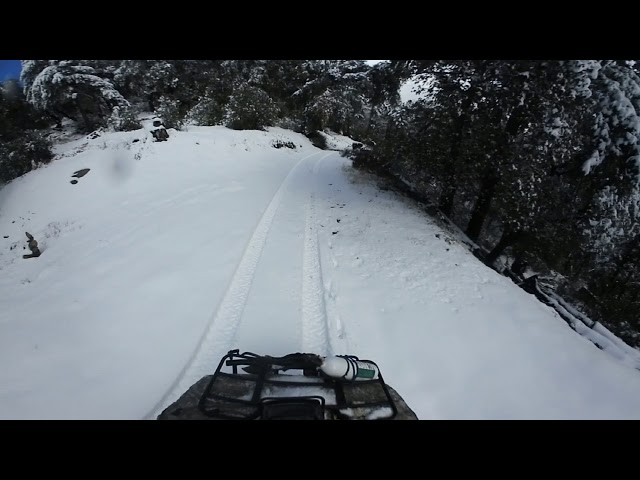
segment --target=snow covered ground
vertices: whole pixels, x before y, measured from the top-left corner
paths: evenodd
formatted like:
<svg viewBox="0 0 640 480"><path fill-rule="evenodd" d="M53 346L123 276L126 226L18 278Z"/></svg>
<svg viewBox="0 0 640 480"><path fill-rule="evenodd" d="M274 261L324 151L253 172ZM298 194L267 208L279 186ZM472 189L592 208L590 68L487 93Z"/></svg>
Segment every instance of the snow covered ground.
<svg viewBox="0 0 640 480"><path fill-rule="evenodd" d="M189 127L185 133L171 130L168 142L153 143L147 131L104 134L94 139L82 137L57 146L57 160L0 188L0 419L151 419L202 376L213 372L220 357L232 348L273 356L302 351L324 354L349 354L376 361L388 381L422 419L640 419L640 372L570 329L553 310L479 262L468 250L407 200L376 187L373 179L351 169L350 162L335 151L319 151L304 136L274 127L267 132L230 130L222 127ZM22 259L27 231L37 238L42 251L40 258ZM73 173L85 167L91 170L71 185ZM296 148L273 148L277 141L293 143Z"/></svg>

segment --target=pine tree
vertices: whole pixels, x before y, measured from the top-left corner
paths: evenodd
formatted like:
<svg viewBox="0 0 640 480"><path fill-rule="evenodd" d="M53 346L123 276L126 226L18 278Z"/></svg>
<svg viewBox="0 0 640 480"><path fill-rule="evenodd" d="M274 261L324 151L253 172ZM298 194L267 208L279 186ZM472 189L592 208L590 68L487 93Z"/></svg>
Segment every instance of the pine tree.
<svg viewBox="0 0 640 480"><path fill-rule="evenodd" d="M639 233L640 208L640 78L633 68L623 62L611 61L589 62L583 69L588 70L591 81L589 87L598 106L594 128L591 154L582 167L584 172L591 180L592 204L584 223L591 248L597 262L602 266L616 263L617 251L622 244Z"/></svg>
<svg viewBox="0 0 640 480"><path fill-rule="evenodd" d="M48 126L49 122L43 117L25 100L24 95L15 81L6 81L0 88L0 183L8 182L28 172L42 164L48 163L53 158L50 142L41 130Z"/></svg>
<svg viewBox="0 0 640 480"><path fill-rule="evenodd" d="M129 102L117 91L111 81L101 77L93 67L81 64L71 60L52 61L35 75L37 67L44 65L35 60L33 65L27 64L27 71L22 76L27 100L38 109L48 113L60 119L66 117L77 121L81 131L91 131L98 127L105 125L115 106L126 108L130 106Z"/></svg>
<svg viewBox="0 0 640 480"><path fill-rule="evenodd" d="M271 126L275 123L279 112L276 105L266 92L258 87L252 86L246 83L238 86L234 91L233 95L228 103L225 115L225 124L230 128L239 130L248 129L263 130L266 126Z"/></svg>

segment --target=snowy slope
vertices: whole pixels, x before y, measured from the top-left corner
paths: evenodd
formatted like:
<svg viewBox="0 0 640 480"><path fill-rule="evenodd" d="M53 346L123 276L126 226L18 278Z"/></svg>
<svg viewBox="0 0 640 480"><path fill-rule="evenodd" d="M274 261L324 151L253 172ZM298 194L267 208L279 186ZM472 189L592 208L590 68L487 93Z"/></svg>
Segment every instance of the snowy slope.
<svg viewBox="0 0 640 480"><path fill-rule="evenodd" d="M299 134L279 129L237 132L220 127L189 127L187 132L172 131L168 142L153 143L145 131L105 134L92 140L85 137L58 146L58 158L46 167L23 176L0 190L0 236L0 282L0 418L66 418L133 419L152 418L202 375L212 373L220 357L232 347L272 356L302 351L356 355L377 361L387 381L400 392L421 419L478 418L640 418L640 373L571 330L552 310L476 260L464 247L411 204L389 192L379 191L372 179L351 169L350 162L335 151L321 151ZM43 253L39 258L22 260L27 230L40 242ZM89 173L71 185L72 173L90 167ZM272 147L276 140L295 143L296 149Z"/></svg>

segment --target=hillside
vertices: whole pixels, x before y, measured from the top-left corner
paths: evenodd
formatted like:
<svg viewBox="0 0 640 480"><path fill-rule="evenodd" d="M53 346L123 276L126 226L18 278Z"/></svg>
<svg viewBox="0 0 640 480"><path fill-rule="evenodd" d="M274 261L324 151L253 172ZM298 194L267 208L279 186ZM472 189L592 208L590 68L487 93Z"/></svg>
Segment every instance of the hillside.
<svg viewBox="0 0 640 480"><path fill-rule="evenodd" d="M453 233L444 230L408 199L378 188L374 179L351 168L351 162L334 150L318 150L304 136L287 130L236 131L221 127L189 127L182 131L170 130L170 141L154 144L147 129L88 137L59 138L54 161L13 181L0 190L0 364L0 418L12 419L150 419L195 381L214 370L218 359L232 347L272 356L307 350L320 354L350 354L377 361L385 377L422 419L640 419L640 372L571 330L555 312L476 259ZM38 240L42 256L24 259L27 231ZM336 149L346 146L344 137L332 137ZM90 169L72 185L74 172Z"/></svg>

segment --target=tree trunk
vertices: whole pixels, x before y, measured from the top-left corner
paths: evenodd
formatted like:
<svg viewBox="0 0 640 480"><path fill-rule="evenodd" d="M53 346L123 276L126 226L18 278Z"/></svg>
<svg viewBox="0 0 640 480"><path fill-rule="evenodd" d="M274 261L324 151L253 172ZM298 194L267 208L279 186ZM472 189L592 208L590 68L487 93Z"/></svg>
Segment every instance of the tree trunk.
<svg viewBox="0 0 640 480"><path fill-rule="evenodd" d="M481 230L483 226L496 190L497 181L496 177L492 175L488 175L483 179L480 192L473 210L473 212L465 233L472 241L476 242L480 236Z"/></svg>
<svg viewBox="0 0 640 480"><path fill-rule="evenodd" d="M93 124L82 107L78 104L78 108L84 123L86 131L89 132L94 131Z"/></svg>
<svg viewBox="0 0 640 480"><path fill-rule="evenodd" d="M468 110L471 104L471 95L463 103L461 107L462 113L455 119L455 128L452 136L452 140L450 146L450 167L444 172L443 177L444 188L439 200L439 208L444 214L450 217L453 210L456 190L455 173L455 166L459 161L460 154L461 150L460 145L463 135L464 129L468 120Z"/></svg>
<svg viewBox="0 0 640 480"><path fill-rule="evenodd" d="M395 123L393 120L389 120L386 125L384 137L384 142L388 142L391 137L392 133L396 132L395 131Z"/></svg>
<svg viewBox="0 0 640 480"><path fill-rule="evenodd" d="M63 128L62 123L63 117L55 114L51 114L51 116L54 120L56 124L55 128L57 129L61 129Z"/></svg>
<svg viewBox="0 0 640 480"><path fill-rule="evenodd" d="M618 298L626 293L626 288L633 276L631 272L636 270L632 268L625 270L625 266L637 264L640 259L640 235L636 235L633 239L628 242L621 248L622 252L620 257L615 262L614 270L607 280L606 293L609 294L613 292L617 293ZM624 274L622 278L620 276Z"/></svg>
<svg viewBox="0 0 640 480"><path fill-rule="evenodd" d="M489 265L493 264L497 259L504 251L508 247L513 245L524 236L524 232L520 230L513 232L508 229L506 229L497 245L493 249L486 257L486 263Z"/></svg>
<svg viewBox="0 0 640 480"><path fill-rule="evenodd" d="M368 135L370 131L374 115L375 110L375 106L372 105L371 107L371 111L369 116L368 123L366 128L365 135Z"/></svg>
<svg viewBox="0 0 640 480"><path fill-rule="evenodd" d="M628 285L631 279L631 275L629 272L623 279L619 279L614 285L614 288L611 289L615 295L614 298L617 300L621 300L626 294Z"/></svg>
<svg viewBox="0 0 640 480"><path fill-rule="evenodd" d="M456 190L455 188L446 186L442 192L439 199L439 203L438 207L447 217L451 216L453 209L454 201Z"/></svg>

